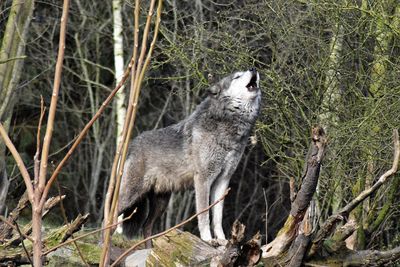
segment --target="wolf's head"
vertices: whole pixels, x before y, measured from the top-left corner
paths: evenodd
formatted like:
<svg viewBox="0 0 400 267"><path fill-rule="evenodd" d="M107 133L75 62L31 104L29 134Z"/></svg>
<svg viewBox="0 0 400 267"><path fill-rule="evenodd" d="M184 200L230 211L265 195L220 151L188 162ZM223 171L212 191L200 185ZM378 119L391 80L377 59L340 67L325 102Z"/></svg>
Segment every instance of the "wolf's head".
<svg viewBox="0 0 400 267"><path fill-rule="evenodd" d="M259 74L255 68L250 68L249 70L236 72L224 78L211 87L210 91L213 97L220 100L227 101L234 107L244 107L247 109L258 109L261 96L260 85L259 87L260 78Z"/></svg>

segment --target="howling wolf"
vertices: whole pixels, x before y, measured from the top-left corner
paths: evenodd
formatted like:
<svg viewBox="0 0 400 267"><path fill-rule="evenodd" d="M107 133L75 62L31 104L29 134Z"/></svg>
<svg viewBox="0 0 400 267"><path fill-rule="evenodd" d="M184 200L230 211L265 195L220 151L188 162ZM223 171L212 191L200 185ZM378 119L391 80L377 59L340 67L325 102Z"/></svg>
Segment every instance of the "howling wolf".
<svg viewBox="0 0 400 267"><path fill-rule="evenodd" d="M130 144L121 182L118 215L129 216L134 208L139 208L130 220L123 222L123 232L130 238L142 228L145 237L151 235L154 222L165 211L172 192L186 190L194 186L196 202L196 210L201 211L209 206L211 195L211 203L221 197L227 188L231 177L238 165L259 112L260 107L261 93L259 87L259 74L254 67L246 71L236 72L224 78L211 87L209 96L199 104L192 114L178 123L165 128L144 132L133 140ZM225 240L225 235L222 227L223 201L213 207L213 230L215 238ZM198 215L198 225L202 240L210 241L212 237L210 227L209 212Z"/></svg>

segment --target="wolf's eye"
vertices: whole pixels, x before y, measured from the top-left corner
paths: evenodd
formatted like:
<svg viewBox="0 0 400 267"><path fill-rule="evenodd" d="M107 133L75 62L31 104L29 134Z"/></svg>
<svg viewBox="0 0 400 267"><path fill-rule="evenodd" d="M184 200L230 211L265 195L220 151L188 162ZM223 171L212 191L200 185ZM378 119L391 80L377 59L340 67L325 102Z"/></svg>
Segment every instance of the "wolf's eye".
<svg viewBox="0 0 400 267"><path fill-rule="evenodd" d="M238 75L234 76L233 80L237 79L241 77L241 75Z"/></svg>

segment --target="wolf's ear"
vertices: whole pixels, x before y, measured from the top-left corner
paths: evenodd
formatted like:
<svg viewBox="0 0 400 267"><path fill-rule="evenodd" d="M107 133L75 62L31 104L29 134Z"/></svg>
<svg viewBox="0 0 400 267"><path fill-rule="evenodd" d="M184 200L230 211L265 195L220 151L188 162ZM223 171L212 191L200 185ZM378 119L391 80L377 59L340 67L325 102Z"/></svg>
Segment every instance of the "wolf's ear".
<svg viewBox="0 0 400 267"><path fill-rule="evenodd" d="M220 94L221 90L221 85L219 83L215 83L217 84L212 85L208 90L210 94L210 95L214 96L218 96Z"/></svg>
<svg viewBox="0 0 400 267"><path fill-rule="evenodd" d="M209 85L210 84L214 84L208 89L209 94L213 96L217 96L220 92L221 90L221 86L214 80L216 80L213 74L209 73L207 76Z"/></svg>
<svg viewBox="0 0 400 267"><path fill-rule="evenodd" d="M214 75L210 73L207 75L207 79L209 84L213 84L215 81Z"/></svg>

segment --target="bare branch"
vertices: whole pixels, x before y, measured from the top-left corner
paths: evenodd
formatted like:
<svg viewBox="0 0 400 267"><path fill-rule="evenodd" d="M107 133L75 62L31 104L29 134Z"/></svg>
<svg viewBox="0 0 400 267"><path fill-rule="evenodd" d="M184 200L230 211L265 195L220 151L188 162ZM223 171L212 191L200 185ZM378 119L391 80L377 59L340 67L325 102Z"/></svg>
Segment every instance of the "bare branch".
<svg viewBox="0 0 400 267"><path fill-rule="evenodd" d="M33 263L32 258L31 260L30 254L27 249L24 243L25 242L21 242L22 246L27 257L31 265L34 266ZM20 239L21 237L21 240L24 235L21 231L17 223L15 224L18 234L19 232Z"/></svg>
<svg viewBox="0 0 400 267"><path fill-rule="evenodd" d="M131 219L131 218L136 212L136 208L132 213L132 214L120 221L114 224L106 226L106 227L95 230L85 234L79 236L64 242L53 247L44 252L43 255L46 255L55 250L61 247L69 244L83 238L94 234L116 226L122 223L127 220Z"/></svg>
<svg viewBox="0 0 400 267"><path fill-rule="evenodd" d="M43 146L42 148L39 177L39 184L38 189L41 195L46 182L47 169L49 150L53 132L54 122L60 86L61 80L61 76L63 65L65 45L66 32L68 16L69 6L69 0L65 0L63 6L63 11L61 19L60 34L58 53L55 72L53 88L51 100L48 117L45 136L44 137Z"/></svg>
<svg viewBox="0 0 400 267"><path fill-rule="evenodd" d="M132 66L133 58L132 59L124 73L123 77L120 82L112 91L89 122L88 122L75 140L73 144L67 153L61 161L57 166L45 187L43 192L43 196L47 196L48 193L53 183L57 177L60 172L62 168L83 139L86 135L89 130L94 123L101 115L104 111L107 106L111 101L115 95L125 82L129 76L130 70ZM45 201L42 197L41 204Z"/></svg>
<svg viewBox="0 0 400 267"><path fill-rule="evenodd" d="M6 145L10 151L14 158L20 171L27 189L28 197L29 201L33 204L33 199L34 193L31 179L28 172L26 167L20 155L13 144L8 135L1 122L0 123L0 134L2 137Z"/></svg>
<svg viewBox="0 0 400 267"><path fill-rule="evenodd" d="M40 142L41 128L42 122L45 112L44 101L42 95L41 97L41 111L37 129L36 152L34 156L34 184L35 186L38 184L40 167L40 162L39 158L40 152Z"/></svg>
<svg viewBox="0 0 400 267"><path fill-rule="evenodd" d="M342 220L356 207L364 200L368 197L378 189L386 182L388 178L392 176L397 172L400 156L400 144L398 131L396 128L393 132L394 152L393 163L391 168L379 177L378 181L371 187L363 191L355 198L351 201L344 207L334 214L329 217L321 227L312 242L313 243L312 247L310 251L310 255L312 255L317 251L320 246L323 239L329 235L333 230L338 222Z"/></svg>
<svg viewBox="0 0 400 267"><path fill-rule="evenodd" d="M155 0L152 0L150 4L145 27L143 34L141 50L136 67L136 74L134 67L132 70L131 84L129 105L124 125L123 134L114 159L108 192L107 201L111 201L111 192L113 192L111 206L108 211L110 204L106 203L106 209L105 213L107 216L105 223L107 224L111 223L116 216L116 211L118 203L119 192L122 174L128 149L128 145L135 121L137 109L137 105L142 81L150 60L159 29L159 25L161 20L162 0L158 1L157 15L154 32L153 40L150 48L147 54L143 67L141 66L146 52L147 42L153 11L155 4ZM139 1L135 1L135 25L134 34L135 46L134 54L135 54L137 42L139 26L138 22L139 14ZM102 259L100 263L101 266L107 262L106 258L110 236L110 231L105 231L104 248L101 258ZM122 154L121 154L122 143L123 145Z"/></svg>
<svg viewBox="0 0 400 267"><path fill-rule="evenodd" d="M19 227L17 223L15 222L14 221L15 225L8 220L2 216L0 214L0 219L1 221L9 226L20 234L20 238L24 237L25 238L31 241L32 243L33 241L33 239L29 236L19 231Z"/></svg>

